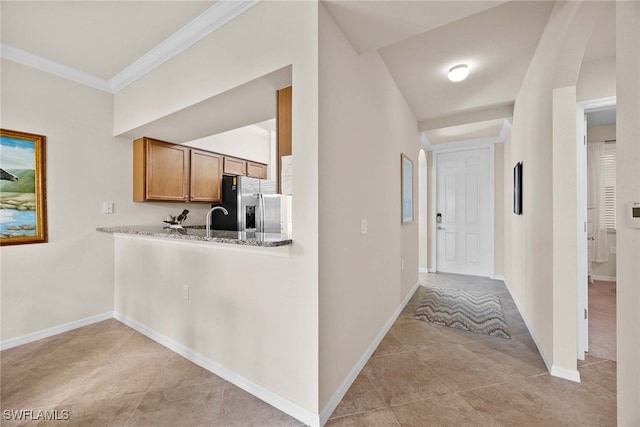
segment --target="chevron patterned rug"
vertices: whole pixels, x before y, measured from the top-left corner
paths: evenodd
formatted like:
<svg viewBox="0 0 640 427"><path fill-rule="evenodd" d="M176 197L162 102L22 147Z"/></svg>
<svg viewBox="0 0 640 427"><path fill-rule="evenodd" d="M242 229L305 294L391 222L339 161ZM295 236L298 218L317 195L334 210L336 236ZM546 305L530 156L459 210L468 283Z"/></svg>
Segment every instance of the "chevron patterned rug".
<svg viewBox="0 0 640 427"><path fill-rule="evenodd" d="M450 327L507 339L511 339L501 306L499 297L494 295L480 292L463 290L452 288L428 287L425 295L413 319L431 322Z"/></svg>

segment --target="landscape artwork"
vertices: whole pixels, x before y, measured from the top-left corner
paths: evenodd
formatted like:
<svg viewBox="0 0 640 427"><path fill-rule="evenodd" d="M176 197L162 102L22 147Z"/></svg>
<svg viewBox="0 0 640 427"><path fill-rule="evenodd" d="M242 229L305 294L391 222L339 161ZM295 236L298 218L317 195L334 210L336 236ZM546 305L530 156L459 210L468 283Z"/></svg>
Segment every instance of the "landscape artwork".
<svg viewBox="0 0 640 427"><path fill-rule="evenodd" d="M45 144L46 140L44 136L15 131L0 129L0 245L8 245L47 242L45 171Z"/></svg>

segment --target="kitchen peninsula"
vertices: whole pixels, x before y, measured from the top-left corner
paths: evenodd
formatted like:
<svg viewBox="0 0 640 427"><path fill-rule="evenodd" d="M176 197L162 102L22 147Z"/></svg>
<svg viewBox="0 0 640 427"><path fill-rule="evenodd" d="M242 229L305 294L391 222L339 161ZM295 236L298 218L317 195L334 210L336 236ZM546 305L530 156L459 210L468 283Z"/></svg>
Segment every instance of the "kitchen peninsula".
<svg viewBox="0 0 640 427"><path fill-rule="evenodd" d="M306 414L308 410L288 402L299 394L305 379L304 363L314 357L308 349L313 347L314 339L302 325L317 323L317 315L306 302L312 300L315 289L294 278L304 246L300 243L293 244L290 235L277 233L260 233L212 230L211 237L207 239L205 226L186 226L182 229L164 228L161 224L141 226L110 226L97 228L107 244L113 244L114 278L114 318L224 379L264 400L290 412Z"/></svg>
<svg viewBox="0 0 640 427"><path fill-rule="evenodd" d="M290 245L292 244L291 235L282 233L239 232L235 231L212 230L210 237L206 237L206 231L204 226L188 226L180 229L158 226L117 226L113 227L98 227L97 231L114 234L125 234L141 236L202 242L209 242L261 247L272 247Z"/></svg>

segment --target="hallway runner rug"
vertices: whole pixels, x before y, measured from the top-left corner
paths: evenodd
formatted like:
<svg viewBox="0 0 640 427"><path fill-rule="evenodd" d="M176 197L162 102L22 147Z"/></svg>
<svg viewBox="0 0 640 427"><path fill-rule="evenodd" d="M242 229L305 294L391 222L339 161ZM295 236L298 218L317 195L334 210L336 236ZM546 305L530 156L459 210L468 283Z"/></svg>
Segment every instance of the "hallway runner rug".
<svg viewBox="0 0 640 427"><path fill-rule="evenodd" d="M428 287L425 295L413 319L432 322L436 324L473 332L509 339L510 337L499 297L495 295L479 292L452 288Z"/></svg>

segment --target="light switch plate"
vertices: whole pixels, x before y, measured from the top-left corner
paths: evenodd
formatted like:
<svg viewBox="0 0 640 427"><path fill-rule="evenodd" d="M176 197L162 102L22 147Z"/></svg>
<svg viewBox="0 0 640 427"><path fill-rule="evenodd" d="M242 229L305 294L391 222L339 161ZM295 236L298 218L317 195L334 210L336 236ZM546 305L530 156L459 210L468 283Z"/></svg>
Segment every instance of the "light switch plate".
<svg viewBox="0 0 640 427"><path fill-rule="evenodd" d="M367 234L368 232L368 225L366 217L365 219L361 219L360 226L360 234L363 235Z"/></svg>
<svg viewBox="0 0 640 427"><path fill-rule="evenodd" d="M103 205L103 213L106 214L113 214L114 207L114 203L112 202L104 202Z"/></svg>

